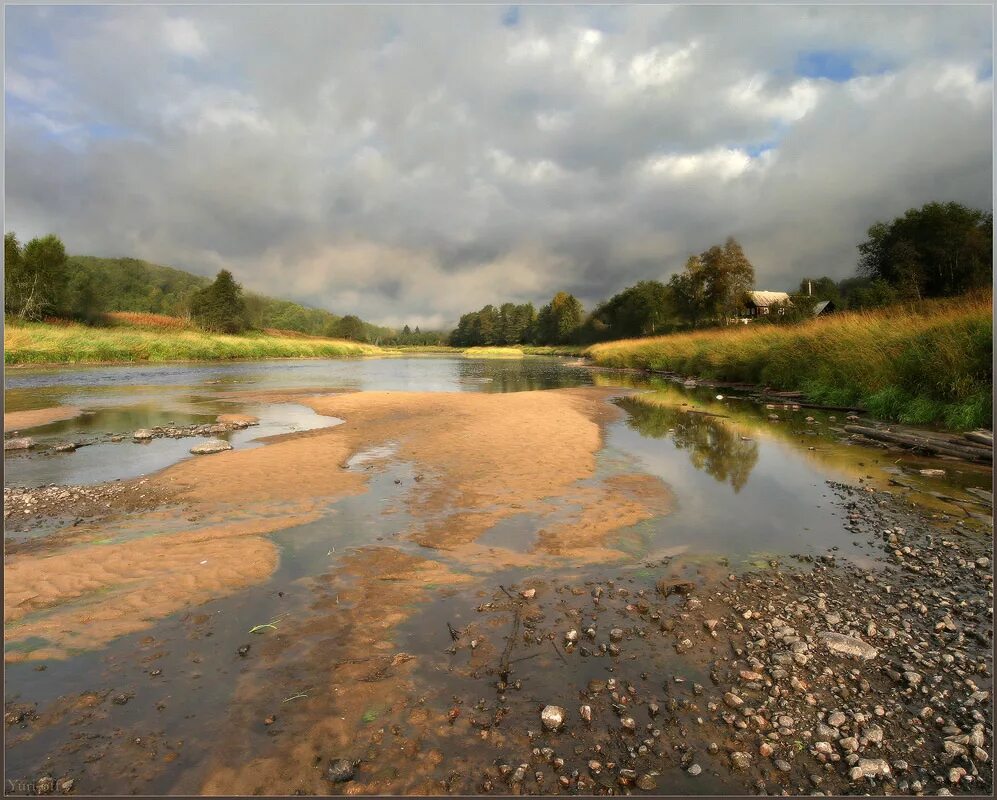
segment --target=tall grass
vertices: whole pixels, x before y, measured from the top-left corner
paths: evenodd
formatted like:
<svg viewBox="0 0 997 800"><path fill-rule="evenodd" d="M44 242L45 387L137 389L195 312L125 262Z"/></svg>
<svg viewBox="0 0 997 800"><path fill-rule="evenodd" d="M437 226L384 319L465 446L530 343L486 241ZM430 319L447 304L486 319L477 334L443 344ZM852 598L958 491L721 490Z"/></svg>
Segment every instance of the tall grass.
<svg viewBox="0 0 997 800"><path fill-rule="evenodd" d="M586 353L600 366L656 369L721 380L757 383L781 390L801 390L813 401L834 405L859 404L877 417L912 424L941 424L954 429L992 425L993 335L991 294L981 294L943 301L933 301L875 311L843 313L792 326L762 324L600 344L590 347Z"/></svg>
<svg viewBox="0 0 997 800"><path fill-rule="evenodd" d="M215 334L196 329L151 326L145 327L95 327L78 324L56 325L45 323L13 323L7 319L4 333L5 365L149 361L154 362L310 357L352 357L381 353L380 347L333 339L291 337L257 332L235 335Z"/></svg>

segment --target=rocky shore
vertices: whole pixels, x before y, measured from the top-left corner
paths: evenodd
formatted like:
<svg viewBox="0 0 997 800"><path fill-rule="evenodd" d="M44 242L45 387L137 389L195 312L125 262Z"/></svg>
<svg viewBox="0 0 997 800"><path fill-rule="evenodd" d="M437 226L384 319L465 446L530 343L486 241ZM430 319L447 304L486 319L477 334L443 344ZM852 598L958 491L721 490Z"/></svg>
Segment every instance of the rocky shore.
<svg viewBox="0 0 997 800"><path fill-rule="evenodd" d="M655 587L633 588L633 579L566 584L541 584L514 593L498 592L479 612L507 617L514 645L481 675L480 698L466 698L462 704L482 737L500 735L496 766L480 773L475 790L487 793L615 793L675 791L674 769L700 781L711 777L725 791L802 794L989 794L992 789L992 570L989 538L935 529L882 493L836 485L856 535L866 537L880 559L862 567L827 554L705 584L662 578ZM563 662L552 677L531 669L535 656L554 649ZM481 645L467 634L457 640L454 651ZM582 680L594 667L607 676Z"/></svg>

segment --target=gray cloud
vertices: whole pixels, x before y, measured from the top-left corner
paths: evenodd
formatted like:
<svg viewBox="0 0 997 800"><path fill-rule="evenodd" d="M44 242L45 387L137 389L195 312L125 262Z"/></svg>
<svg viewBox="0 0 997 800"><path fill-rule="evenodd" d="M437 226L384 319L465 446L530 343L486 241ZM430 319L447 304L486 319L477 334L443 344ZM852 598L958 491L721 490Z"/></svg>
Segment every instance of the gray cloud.
<svg viewBox="0 0 997 800"><path fill-rule="evenodd" d="M447 325L465 310L504 300L544 302L557 288L573 291L589 306L641 278L666 278L688 257L732 233L740 239L766 288L789 288L805 273L843 277L854 270L855 246L870 223L936 198L989 208L992 183L992 45L989 7L524 7L515 26L504 27L500 7L233 7L12 7L7 10L6 227L24 236L56 230L73 252L141 257L207 274L226 265L250 288L391 324Z"/></svg>

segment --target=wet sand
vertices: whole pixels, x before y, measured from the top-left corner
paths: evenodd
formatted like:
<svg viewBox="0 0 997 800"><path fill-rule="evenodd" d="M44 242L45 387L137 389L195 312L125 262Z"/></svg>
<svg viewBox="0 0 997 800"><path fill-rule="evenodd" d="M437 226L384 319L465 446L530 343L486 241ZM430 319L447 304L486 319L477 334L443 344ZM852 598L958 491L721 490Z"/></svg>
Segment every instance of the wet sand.
<svg viewBox="0 0 997 800"><path fill-rule="evenodd" d="M8 412L4 413L4 432L19 431L46 425L55 422L73 419L79 416L83 413L82 409L73 406L62 405L53 407L20 411Z"/></svg>

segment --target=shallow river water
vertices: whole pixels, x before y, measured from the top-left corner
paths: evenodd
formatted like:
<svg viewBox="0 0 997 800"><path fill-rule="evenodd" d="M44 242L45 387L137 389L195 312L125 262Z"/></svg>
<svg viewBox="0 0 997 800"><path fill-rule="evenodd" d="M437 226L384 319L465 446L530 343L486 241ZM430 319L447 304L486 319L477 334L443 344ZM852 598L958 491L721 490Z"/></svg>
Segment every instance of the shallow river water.
<svg viewBox="0 0 997 800"><path fill-rule="evenodd" d="M334 691L356 696L336 700L344 718L359 708L363 713L350 759L362 759L366 790L423 791L451 768L451 783L431 785L432 791L478 791L482 765L496 761L495 745L471 729L455 738L453 728L420 721L420 708L444 712L456 702L483 702L502 648L507 615L490 623L480 607L502 588L542 582L551 598L579 596L606 579L651 592L662 564L676 579L732 572L831 553L874 568L877 555L855 531L828 481L886 488L986 536L988 510L967 489L990 489L989 469L850 444L835 429L845 416L780 406L773 410L725 388L686 387L662 378L595 370L558 359L487 360L428 356L385 359L7 370L6 412L65 405L81 408L81 416L23 431L39 445L33 451L5 453L5 486L85 485L149 476L191 456L189 438L132 442L130 432L159 425L210 423L222 412L258 416L260 425L224 434L236 450L265 447L264 438L340 424L294 400L295 391L520 392L591 386L620 387L607 401L621 410L604 425L593 482L636 473L661 479L673 495L669 511L621 529L611 544L631 559L601 567L574 561L531 563L542 524L529 512L506 516L476 542L499 555L500 568L406 538L413 519L403 500L419 477L411 464L395 459L390 443L353 455L342 468L370 475L365 491L336 501L319 518L265 535L278 549L277 567L267 579L233 593L147 622L146 628L53 658L32 657L50 646L44 637L7 637L6 706L33 705L42 724L7 731L6 778L24 789L44 775L73 777L80 792L292 791L299 784L281 760L287 737L329 710L328 663L402 653L418 663L399 686L351 672ZM607 658L565 660L556 646L533 651L522 695L532 702L547 703L565 685L607 677ZM363 564L382 558L384 547L398 557L428 558L446 574L427 573L415 592L403 581L364 589ZM717 793L743 788L722 770L706 770L695 779L676 764L661 764L658 791ZM379 619L364 603L400 617L387 635L391 645L359 658L351 637ZM707 682L702 667L677 665L671 652L659 654L652 680L681 669L682 680ZM449 626L479 636L481 647L452 646ZM258 785L230 765L255 763L260 758ZM68 440L87 444L72 453L55 453L51 446ZM43 525L41 533L7 534L7 543L50 533ZM315 759L345 755L342 741ZM250 635L252 626L279 620L269 631ZM940 467L944 476L923 476L919 470ZM397 760L387 745L393 735L399 742ZM82 597L80 613L100 598ZM294 640L280 637L293 621ZM459 725L474 712L465 706ZM276 720L263 723L266 708Z"/></svg>

